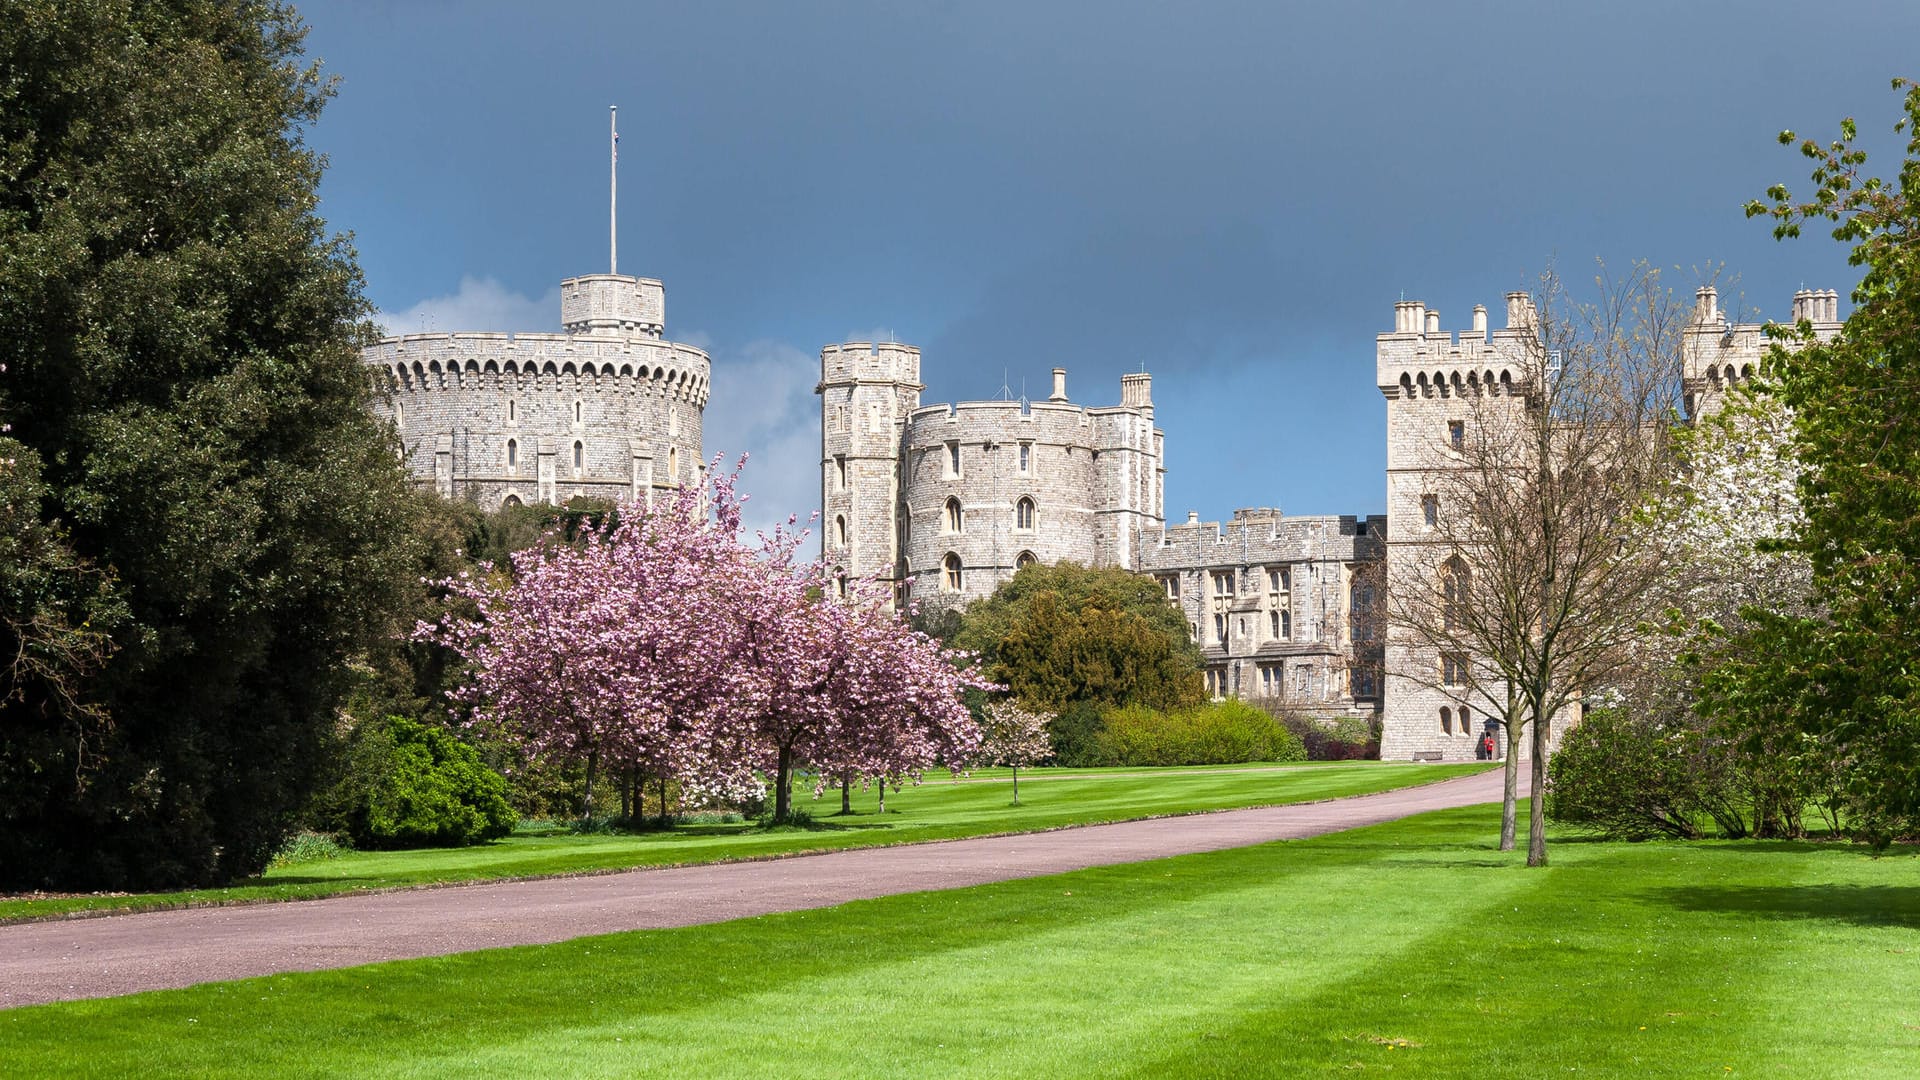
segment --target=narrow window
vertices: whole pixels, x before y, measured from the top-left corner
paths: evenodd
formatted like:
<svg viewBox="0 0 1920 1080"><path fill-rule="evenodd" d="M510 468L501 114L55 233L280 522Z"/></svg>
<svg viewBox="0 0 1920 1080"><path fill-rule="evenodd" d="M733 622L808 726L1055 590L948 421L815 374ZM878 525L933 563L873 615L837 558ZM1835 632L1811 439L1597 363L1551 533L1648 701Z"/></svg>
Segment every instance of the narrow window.
<svg viewBox="0 0 1920 1080"><path fill-rule="evenodd" d="M509 439L506 444L506 464L509 472L516 472L518 464L517 449L517 440Z"/></svg>
<svg viewBox="0 0 1920 1080"><path fill-rule="evenodd" d="M945 444L947 453L946 467L948 477L959 477L961 473L961 462L960 443L956 441L950 441Z"/></svg>
<svg viewBox="0 0 1920 1080"><path fill-rule="evenodd" d="M836 516L835 523L835 547L844 548L848 546L848 533L846 520L844 516Z"/></svg>
<svg viewBox="0 0 1920 1080"><path fill-rule="evenodd" d="M667 466L668 477L670 481L677 480L678 476L677 457L677 447L669 447Z"/></svg>
<svg viewBox="0 0 1920 1080"><path fill-rule="evenodd" d="M1283 640L1281 632L1281 612L1276 610L1269 612L1270 636L1271 640Z"/></svg>
<svg viewBox="0 0 1920 1080"><path fill-rule="evenodd" d="M1421 499L1422 515L1424 525L1429 528L1437 527L1438 513L1438 498L1434 495L1423 495Z"/></svg>
<svg viewBox="0 0 1920 1080"><path fill-rule="evenodd" d="M1214 593L1216 597L1231 597L1234 592L1234 575L1232 571L1216 572L1213 577L1214 587Z"/></svg>
<svg viewBox="0 0 1920 1080"><path fill-rule="evenodd" d="M583 443L579 441L575 441L573 445L573 467L576 472L580 471L583 467L584 463L584 450Z"/></svg>
<svg viewBox="0 0 1920 1080"><path fill-rule="evenodd" d="M1217 613L1214 617L1214 629L1216 641L1222 644L1227 643L1227 615Z"/></svg>
<svg viewBox="0 0 1920 1080"><path fill-rule="evenodd" d="M1029 475L1031 471L1031 455L1032 443L1021 442L1018 449L1018 467L1020 475Z"/></svg>
<svg viewBox="0 0 1920 1080"><path fill-rule="evenodd" d="M848 484L847 462L844 455L836 455L834 460L835 464L835 491L846 491Z"/></svg>
<svg viewBox="0 0 1920 1080"><path fill-rule="evenodd" d="M1016 529L1023 531L1030 531L1034 529L1035 504L1031 498L1022 497L1018 502L1016 508Z"/></svg>
<svg viewBox="0 0 1920 1080"><path fill-rule="evenodd" d="M1464 421L1455 420L1448 423L1448 435L1450 448L1457 452L1464 450Z"/></svg>
<svg viewBox="0 0 1920 1080"><path fill-rule="evenodd" d="M1470 711L1467 707L1463 706L1459 709L1458 720L1458 728L1459 734L1464 735L1470 734L1470 726L1471 716Z"/></svg>
<svg viewBox="0 0 1920 1080"><path fill-rule="evenodd" d="M1456 630L1462 627L1469 612L1471 573L1462 561L1455 557L1442 566L1443 618L1445 630Z"/></svg>
<svg viewBox="0 0 1920 1080"><path fill-rule="evenodd" d="M512 423L517 422L517 408L516 401L510 398L507 402L507 422Z"/></svg>
<svg viewBox="0 0 1920 1080"><path fill-rule="evenodd" d="M944 587L947 592L960 592L963 588L963 569L960 557L956 553L948 552L943 560L944 580Z"/></svg>
<svg viewBox="0 0 1920 1080"><path fill-rule="evenodd" d="M1439 711L1440 717L1440 724L1443 734L1453 734L1452 712L1447 706L1442 706Z"/></svg>
<svg viewBox="0 0 1920 1080"><path fill-rule="evenodd" d="M583 419L583 403L577 398L573 404L573 422L577 424L581 423Z"/></svg>
<svg viewBox="0 0 1920 1080"><path fill-rule="evenodd" d="M1291 637L1291 616L1289 611L1283 610L1279 612L1279 636L1281 640L1289 640Z"/></svg>
<svg viewBox="0 0 1920 1080"><path fill-rule="evenodd" d="M1161 579L1168 601L1177 601L1180 595L1179 584L1179 575L1163 575Z"/></svg>
<svg viewBox="0 0 1920 1080"><path fill-rule="evenodd" d="M951 497L946 500L944 511L944 531L956 534L963 531L963 513L960 501L956 498Z"/></svg>

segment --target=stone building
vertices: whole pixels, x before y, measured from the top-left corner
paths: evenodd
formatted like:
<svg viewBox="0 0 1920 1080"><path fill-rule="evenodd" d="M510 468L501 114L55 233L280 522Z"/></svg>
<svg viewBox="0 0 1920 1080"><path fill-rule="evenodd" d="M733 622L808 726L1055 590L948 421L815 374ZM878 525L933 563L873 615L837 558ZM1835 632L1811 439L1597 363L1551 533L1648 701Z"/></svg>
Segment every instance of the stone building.
<svg viewBox="0 0 1920 1080"><path fill-rule="evenodd" d="M1442 474L1460 460L1458 449L1471 423L1497 421L1501 411L1527 409L1526 350L1537 347L1537 316L1528 293L1507 293L1505 327L1489 330L1486 308L1475 306L1469 331L1442 331L1439 313L1416 301L1396 303L1394 331L1377 336L1376 381L1387 408L1386 580L1389 588L1405 588L1405 582L1436 578L1444 572L1437 518ZM1388 618L1386 630L1382 758L1389 760L1471 760L1480 735L1501 733L1467 696L1461 668L1470 658L1441 656L1436 649L1416 645L1408 628ZM1769 343L1762 323L1730 324L1719 308L1716 290L1709 285L1697 291L1692 323L1683 331L1681 365L1688 420L1710 413L1730 388L1755 377ZM1811 322L1818 337L1829 338L1840 330L1837 293L1803 290L1795 294L1791 318Z"/></svg>
<svg viewBox="0 0 1920 1080"><path fill-rule="evenodd" d="M1276 509L1243 509L1226 524L1199 521L1197 513L1142 543L1139 569L1156 577L1170 600L1181 608L1205 659L1208 693L1296 705L1317 715L1372 716L1381 708L1384 598L1381 571L1387 537L1386 517L1284 516Z"/></svg>
<svg viewBox="0 0 1920 1080"><path fill-rule="evenodd" d="M931 607L961 604L985 596L1027 562L1072 562L1137 569L1142 538L1158 533L1164 521L1163 433L1154 426L1148 374L1123 375L1120 405L1094 409L1068 400L1063 369L1054 369L1052 395L1045 401L984 401L922 407L919 349L898 343L849 343L824 347L821 354L822 466L823 553L849 575L893 581L898 592Z"/></svg>
<svg viewBox="0 0 1920 1080"><path fill-rule="evenodd" d="M425 333L390 336L363 350L362 358L389 392L375 406L396 424L413 477L445 497L473 500L485 508L539 502L559 504L577 496L614 501L650 501L653 493L702 477L702 422L710 381L710 358L697 348L664 340L664 288L659 280L598 273L562 281L561 333Z"/></svg>

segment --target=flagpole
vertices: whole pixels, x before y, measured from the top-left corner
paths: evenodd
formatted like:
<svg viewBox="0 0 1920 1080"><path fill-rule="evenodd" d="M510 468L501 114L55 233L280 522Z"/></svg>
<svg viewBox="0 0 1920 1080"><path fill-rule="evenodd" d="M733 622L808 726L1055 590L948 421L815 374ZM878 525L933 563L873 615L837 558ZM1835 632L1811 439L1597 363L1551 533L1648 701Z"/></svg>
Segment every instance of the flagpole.
<svg viewBox="0 0 1920 1080"><path fill-rule="evenodd" d="M610 105L610 223L610 274L617 274L617 106Z"/></svg>

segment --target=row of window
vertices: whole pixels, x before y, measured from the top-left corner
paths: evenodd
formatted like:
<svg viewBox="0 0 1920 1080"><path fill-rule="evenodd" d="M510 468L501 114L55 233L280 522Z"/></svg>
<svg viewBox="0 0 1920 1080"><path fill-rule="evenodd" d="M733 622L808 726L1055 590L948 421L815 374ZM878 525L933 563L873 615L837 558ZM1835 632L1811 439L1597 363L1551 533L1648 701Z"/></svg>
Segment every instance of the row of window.
<svg viewBox="0 0 1920 1080"><path fill-rule="evenodd" d="M508 439L505 445L505 459L506 469L509 474L517 474L520 466L520 455L518 441L514 439ZM584 471L584 442L576 439L572 444L571 451L572 467L576 474ZM670 479L679 475L677 447L668 447L667 474Z"/></svg>
<svg viewBox="0 0 1920 1080"><path fill-rule="evenodd" d="M942 561L942 587L945 592L956 593L964 591L965 572L961 558L956 552L947 552ZM1023 551L1016 557L1015 565L1016 571L1037 564L1037 557L1030 551Z"/></svg>
<svg viewBox="0 0 1920 1080"><path fill-rule="evenodd" d="M1295 667L1295 685L1290 695L1285 683L1285 665L1281 663L1257 664L1259 676L1259 696L1263 698L1310 698L1316 695L1317 677L1310 667L1303 665ZM1219 698L1237 695L1240 690L1238 668L1225 665L1213 665L1205 670L1206 688L1210 697ZM1377 671L1368 667L1356 667L1348 670L1349 696L1358 699L1370 699L1378 696Z"/></svg>
<svg viewBox="0 0 1920 1080"><path fill-rule="evenodd" d="M964 532L965 515L960 500L955 497L949 497L944 504L942 521L944 533L959 534ZM1016 531L1033 531L1036 526L1036 504L1031 497L1023 496L1016 501L1014 512L1014 527Z"/></svg>
<svg viewBox="0 0 1920 1080"><path fill-rule="evenodd" d="M944 476L948 479L956 479L964 476L960 441L947 441L944 445ZM1017 476L1033 476L1033 443L1022 440L1017 446Z"/></svg>

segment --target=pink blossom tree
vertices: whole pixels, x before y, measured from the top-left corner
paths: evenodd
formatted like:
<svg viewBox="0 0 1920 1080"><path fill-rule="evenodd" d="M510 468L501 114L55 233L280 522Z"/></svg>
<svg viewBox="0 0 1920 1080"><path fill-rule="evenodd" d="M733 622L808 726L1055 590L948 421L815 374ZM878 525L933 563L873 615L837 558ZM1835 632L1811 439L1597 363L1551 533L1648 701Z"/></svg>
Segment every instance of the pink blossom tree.
<svg viewBox="0 0 1920 1080"><path fill-rule="evenodd" d="M981 726L983 737L977 760L982 764L1009 766L1012 770L1012 804L1018 806L1018 768L1042 762L1053 753L1047 729L1053 718L1050 714L1026 710L1011 698L988 703Z"/></svg>

